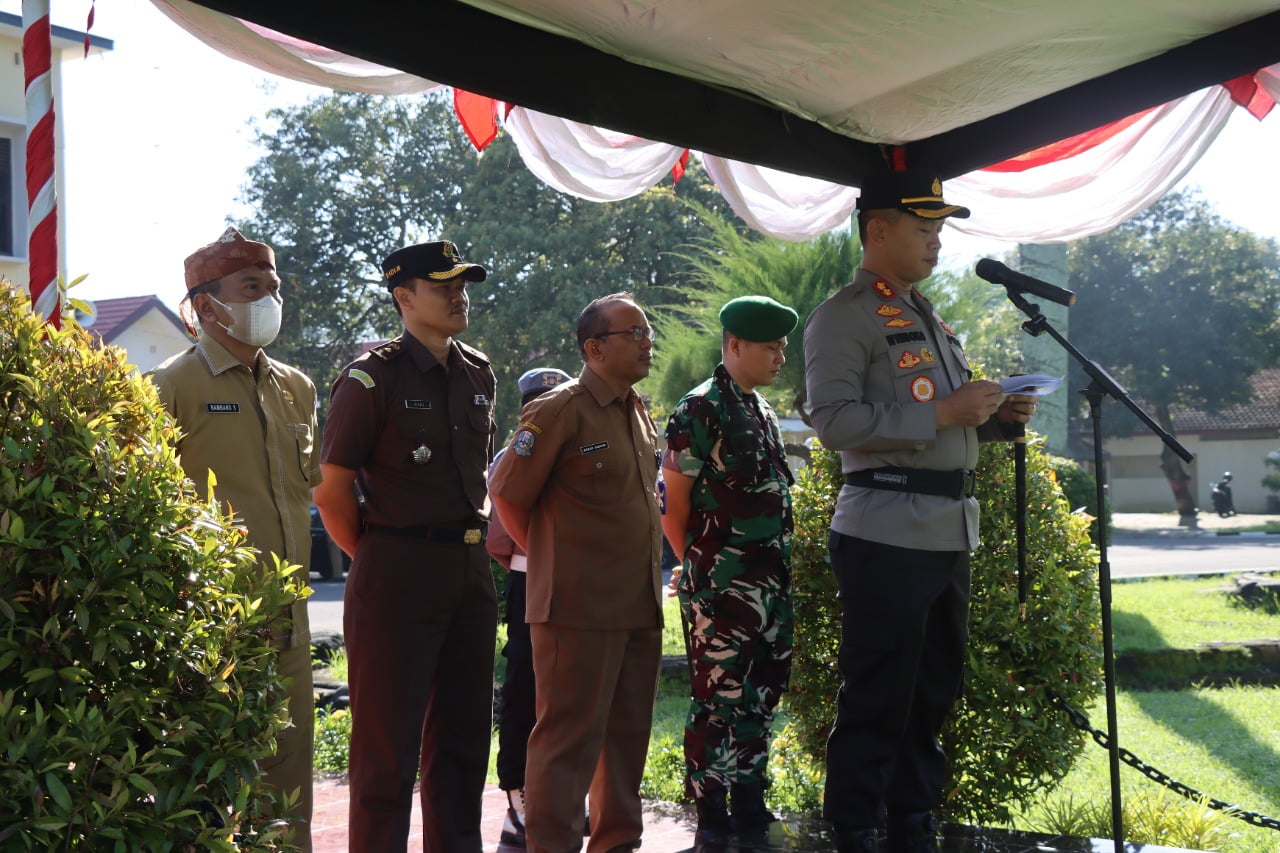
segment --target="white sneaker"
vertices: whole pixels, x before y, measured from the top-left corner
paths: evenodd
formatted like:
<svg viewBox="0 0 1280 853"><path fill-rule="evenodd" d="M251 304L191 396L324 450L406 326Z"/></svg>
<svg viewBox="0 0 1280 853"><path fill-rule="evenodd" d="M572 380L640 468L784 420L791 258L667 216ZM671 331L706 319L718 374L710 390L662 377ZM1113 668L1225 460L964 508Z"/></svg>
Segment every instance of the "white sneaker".
<svg viewBox="0 0 1280 853"><path fill-rule="evenodd" d="M524 819L525 815L524 788L516 790L507 791L508 807L500 837L500 843L508 846L522 848L526 847Z"/></svg>

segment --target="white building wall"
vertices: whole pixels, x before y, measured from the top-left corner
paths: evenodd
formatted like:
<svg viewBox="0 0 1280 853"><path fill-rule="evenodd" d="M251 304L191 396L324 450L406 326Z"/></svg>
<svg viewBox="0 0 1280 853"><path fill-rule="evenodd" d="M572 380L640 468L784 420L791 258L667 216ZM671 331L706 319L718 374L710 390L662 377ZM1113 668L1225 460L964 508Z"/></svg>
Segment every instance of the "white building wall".
<svg viewBox="0 0 1280 853"><path fill-rule="evenodd" d="M1226 438L1202 437L1197 435L1177 437L1180 443L1195 455L1195 461L1185 466L1192 479L1190 486L1197 505L1204 511L1211 511L1210 487L1226 471L1231 471L1233 496L1237 511L1247 513L1268 513L1268 491L1259 482L1266 472L1264 460L1267 453L1280 448L1280 432L1267 435ZM1109 461L1109 491L1113 512L1166 512L1174 509L1172 493L1159 465L1163 444L1154 435L1109 440L1106 445Z"/></svg>
<svg viewBox="0 0 1280 853"><path fill-rule="evenodd" d="M173 355L183 351L192 345L192 341L181 332L157 309L151 309L121 333L111 344L126 350L129 363L134 365L142 372L148 371Z"/></svg>

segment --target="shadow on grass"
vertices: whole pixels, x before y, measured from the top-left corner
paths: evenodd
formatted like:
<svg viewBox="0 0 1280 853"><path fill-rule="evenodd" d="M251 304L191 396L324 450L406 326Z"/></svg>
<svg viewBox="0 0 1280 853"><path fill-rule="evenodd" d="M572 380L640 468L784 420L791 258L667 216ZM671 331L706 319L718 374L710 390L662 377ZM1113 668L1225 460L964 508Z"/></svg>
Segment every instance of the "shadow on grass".
<svg viewBox="0 0 1280 853"><path fill-rule="evenodd" d="M1280 792L1280 784L1259 781L1261 768L1280 766L1280 753L1268 742L1259 740L1227 710L1188 691L1159 691L1129 690L1128 694L1148 717L1188 741L1200 741L1207 730L1214 733L1212 750L1218 758L1235 769L1242 778L1251 780L1271 798ZM1136 642L1141 640L1146 648L1169 648L1156 628L1147 618L1139 614L1116 612L1113 616L1113 628L1118 637L1122 630ZM1183 777L1177 780L1211 797L1225 800L1219 792L1207 790L1194 778ZM1124 733L1120 732L1120 745L1125 748Z"/></svg>
<svg viewBox="0 0 1280 853"><path fill-rule="evenodd" d="M1114 647L1117 653L1132 649L1156 649L1169 647L1162 634L1147 617L1140 614L1112 609L1112 630Z"/></svg>

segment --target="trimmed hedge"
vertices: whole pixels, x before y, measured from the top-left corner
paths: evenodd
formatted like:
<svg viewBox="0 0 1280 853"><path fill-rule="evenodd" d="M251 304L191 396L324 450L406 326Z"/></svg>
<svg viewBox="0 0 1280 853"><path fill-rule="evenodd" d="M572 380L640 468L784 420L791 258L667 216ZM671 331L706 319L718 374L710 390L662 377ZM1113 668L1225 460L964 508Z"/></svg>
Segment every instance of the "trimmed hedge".
<svg viewBox="0 0 1280 853"><path fill-rule="evenodd" d="M289 850L288 830L269 818L282 804L261 785L258 762L270 755L286 715L269 640L275 621L305 588L291 566L262 570L239 529L193 492L174 456L175 429L148 382L125 364L121 349L96 347L81 328L53 331L32 315L25 295L0 282L0 579L0 846L6 850Z"/></svg>

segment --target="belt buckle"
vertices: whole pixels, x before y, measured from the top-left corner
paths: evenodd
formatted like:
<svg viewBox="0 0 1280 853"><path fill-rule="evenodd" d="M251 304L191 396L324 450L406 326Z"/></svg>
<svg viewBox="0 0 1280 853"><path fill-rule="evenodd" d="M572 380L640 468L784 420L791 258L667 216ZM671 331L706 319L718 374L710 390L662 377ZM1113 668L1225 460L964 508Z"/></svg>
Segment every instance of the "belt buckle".
<svg viewBox="0 0 1280 853"><path fill-rule="evenodd" d="M464 530L463 543L467 545L476 545L481 543L482 531L476 528Z"/></svg>
<svg viewBox="0 0 1280 853"><path fill-rule="evenodd" d="M976 471L972 469L962 469L962 486L963 492L962 497L973 497L976 491Z"/></svg>

